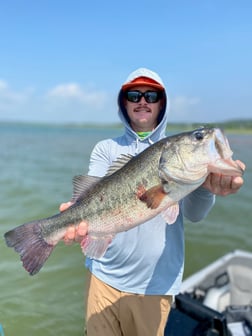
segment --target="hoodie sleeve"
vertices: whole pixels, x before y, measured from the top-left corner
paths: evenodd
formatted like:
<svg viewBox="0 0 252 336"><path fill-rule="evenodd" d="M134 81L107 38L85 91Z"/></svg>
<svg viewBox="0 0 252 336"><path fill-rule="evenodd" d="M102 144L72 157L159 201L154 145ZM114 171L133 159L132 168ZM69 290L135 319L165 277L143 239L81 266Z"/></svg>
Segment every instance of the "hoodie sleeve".
<svg viewBox="0 0 252 336"><path fill-rule="evenodd" d="M207 216L209 212L212 208L215 202L215 195L210 192L204 188L200 187L194 191L184 198L183 207L184 212L184 216L188 219L193 222L195 222L199 221L203 219Z"/></svg>
<svg viewBox="0 0 252 336"><path fill-rule="evenodd" d="M111 160L109 150L110 147L108 143L108 140L105 140L98 142L95 146L91 154L90 159L88 174L89 175L94 176L103 177L106 173L111 164Z"/></svg>

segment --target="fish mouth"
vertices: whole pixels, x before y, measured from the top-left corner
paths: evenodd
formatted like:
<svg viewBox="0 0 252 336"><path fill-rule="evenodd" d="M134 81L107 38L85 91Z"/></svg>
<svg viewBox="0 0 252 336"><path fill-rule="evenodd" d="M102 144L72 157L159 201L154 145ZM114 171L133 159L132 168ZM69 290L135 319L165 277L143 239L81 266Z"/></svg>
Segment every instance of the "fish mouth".
<svg viewBox="0 0 252 336"><path fill-rule="evenodd" d="M208 168L212 172L221 173L222 175L235 176L242 176L244 172L244 170L240 167L238 163L232 159L233 152L232 151L230 147L228 139L226 137L221 129L215 128L214 131L214 145L216 150L219 155L219 158L215 160L212 164L210 163Z"/></svg>
<svg viewBox="0 0 252 336"><path fill-rule="evenodd" d="M210 163L208 167L209 172L214 173L219 173L223 175L232 176L242 176L244 172L244 171L238 164L238 163L231 158L227 158L223 159L224 158L219 158L213 163L212 164Z"/></svg>

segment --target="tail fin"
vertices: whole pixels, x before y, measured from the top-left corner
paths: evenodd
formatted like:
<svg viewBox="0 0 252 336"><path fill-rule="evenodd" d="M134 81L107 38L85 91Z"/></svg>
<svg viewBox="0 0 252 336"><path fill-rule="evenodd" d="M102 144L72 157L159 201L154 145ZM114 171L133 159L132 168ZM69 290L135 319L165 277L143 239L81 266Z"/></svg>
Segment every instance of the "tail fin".
<svg viewBox="0 0 252 336"><path fill-rule="evenodd" d="M39 272L42 267L54 248L54 245L49 244L43 239L41 229L39 223L35 221L35 222L28 223L15 228L12 230L7 232L4 236L7 246L14 248L17 253L19 253L24 268L28 271L31 276Z"/></svg>

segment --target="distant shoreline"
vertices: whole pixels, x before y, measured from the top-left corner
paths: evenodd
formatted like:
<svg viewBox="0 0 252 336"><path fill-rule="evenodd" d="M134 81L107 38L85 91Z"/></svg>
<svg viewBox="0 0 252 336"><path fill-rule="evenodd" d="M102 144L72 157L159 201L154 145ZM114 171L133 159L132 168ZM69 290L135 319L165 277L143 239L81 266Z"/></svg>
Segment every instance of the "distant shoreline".
<svg viewBox="0 0 252 336"><path fill-rule="evenodd" d="M181 123L169 123L167 127L167 131L189 131L203 126L208 127L218 127L224 129L224 131L229 133L244 134L252 134L252 119L250 120L232 120L223 122L209 123ZM104 124L98 123L60 123L32 122L10 121L0 121L0 126L4 126L37 127L49 127L56 128L60 127L73 128L93 128L119 129L123 129L123 126L119 123L113 123L109 124L105 123Z"/></svg>

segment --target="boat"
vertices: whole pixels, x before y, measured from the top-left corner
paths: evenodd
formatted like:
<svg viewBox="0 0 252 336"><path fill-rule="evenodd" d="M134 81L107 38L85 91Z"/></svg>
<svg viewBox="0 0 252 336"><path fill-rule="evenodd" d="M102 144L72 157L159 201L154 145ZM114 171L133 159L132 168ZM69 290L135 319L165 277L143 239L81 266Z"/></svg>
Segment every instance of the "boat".
<svg viewBox="0 0 252 336"><path fill-rule="evenodd" d="M180 293L175 297L168 320L164 336L252 336L252 253L247 251L235 250L218 259L212 263L192 275L183 281Z"/></svg>

